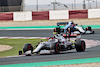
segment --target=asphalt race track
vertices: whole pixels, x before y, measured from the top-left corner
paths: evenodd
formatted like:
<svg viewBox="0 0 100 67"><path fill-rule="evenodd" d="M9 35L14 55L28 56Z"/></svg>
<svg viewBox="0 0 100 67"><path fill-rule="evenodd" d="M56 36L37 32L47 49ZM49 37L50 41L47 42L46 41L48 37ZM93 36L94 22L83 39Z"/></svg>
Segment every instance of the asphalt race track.
<svg viewBox="0 0 100 67"><path fill-rule="evenodd" d="M100 46L95 46L97 47L93 47L88 49L87 48L85 52L77 52L74 50L63 52L60 54L45 55L37 55L37 54L30 56L15 57L7 58L0 58L0 65L11 64L27 63L40 62L50 61L63 60L76 59L87 58L100 57ZM0 30L0 37L48 37L53 36L52 32L54 31L52 30ZM84 39L97 40L99 40L100 42L100 30L98 29L95 30L96 33L94 34L86 35L82 35L83 40Z"/></svg>

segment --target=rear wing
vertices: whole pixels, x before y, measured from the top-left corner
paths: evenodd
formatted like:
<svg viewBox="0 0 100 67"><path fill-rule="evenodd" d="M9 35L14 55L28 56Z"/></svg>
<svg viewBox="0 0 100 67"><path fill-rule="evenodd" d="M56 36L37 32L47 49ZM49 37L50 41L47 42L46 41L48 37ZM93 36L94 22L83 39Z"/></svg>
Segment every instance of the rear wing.
<svg viewBox="0 0 100 67"><path fill-rule="evenodd" d="M59 22L58 21L57 26L62 25L67 25L69 23L67 22Z"/></svg>

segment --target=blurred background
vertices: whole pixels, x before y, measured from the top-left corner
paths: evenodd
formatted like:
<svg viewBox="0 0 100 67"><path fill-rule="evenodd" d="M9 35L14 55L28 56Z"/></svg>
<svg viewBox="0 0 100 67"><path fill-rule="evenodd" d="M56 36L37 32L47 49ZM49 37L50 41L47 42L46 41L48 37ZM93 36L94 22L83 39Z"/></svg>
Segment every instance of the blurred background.
<svg viewBox="0 0 100 67"><path fill-rule="evenodd" d="M75 9L73 10L84 9L95 9L100 8L100 0L44 0L46 1L42 0L25 0L24 3L24 10L27 11L27 10L32 11L42 11L55 10L72 10Z"/></svg>
<svg viewBox="0 0 100 67"><path fill-rule="evenodd" d="M42 11L57 10L73 10L88 9L99 9L100 7L100 0L0 0L0 12L7 12L22 11Z"/></svg>

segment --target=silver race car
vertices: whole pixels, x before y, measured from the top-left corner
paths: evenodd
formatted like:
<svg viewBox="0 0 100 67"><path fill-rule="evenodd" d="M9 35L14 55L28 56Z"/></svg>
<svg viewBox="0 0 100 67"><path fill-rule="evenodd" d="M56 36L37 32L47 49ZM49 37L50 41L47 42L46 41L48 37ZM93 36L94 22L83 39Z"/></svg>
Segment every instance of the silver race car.
<svg viewBox="0 0 100 67"><path fill-rule="evenodd" d="M47 38L47 41L43 42L41 42L37 45L35 49L33 51L33 46L30 44L25 44L23 47L23 51L25 55L30 55L35 53L40 54L45 54L50 53L48 54L56 53L57 54L61 52L61 51L65 51L69 50L76 49L77 52L80 52L85 51L86 45L85 46L85 41L81 40L79 39L81 38L77 38L75 41L76 42L70 42L68 38L67 40L67 35L66 37L61 34L56 34L58 35L55 35L52 37ZM22 53L22 51L19 51L19 55L23 54Z"/></svg>

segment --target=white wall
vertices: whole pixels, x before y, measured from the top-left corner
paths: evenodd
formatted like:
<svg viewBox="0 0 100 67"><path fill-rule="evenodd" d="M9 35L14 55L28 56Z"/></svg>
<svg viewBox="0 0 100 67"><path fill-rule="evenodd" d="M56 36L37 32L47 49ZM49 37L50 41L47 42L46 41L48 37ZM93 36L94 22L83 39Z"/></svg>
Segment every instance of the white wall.
<svg viewBox="0 0 100 67"><path fill-rule="evenodd" d="M100 18L100 9L88 9L88 18Z"/></svg>
<svg viewBox="0 0 100 67"><path fill-rule="evenodd" d="M49 18L50 20L63 19L69 19L69 11L67 10L58 10L54 11L49 11Z"/></svg>
<svg viewBox="0 0 100 67"><path fill-rule="evenodd" d="M13 21L25 21L32 20L32 12L14 12L13 15Z"/></svg>

